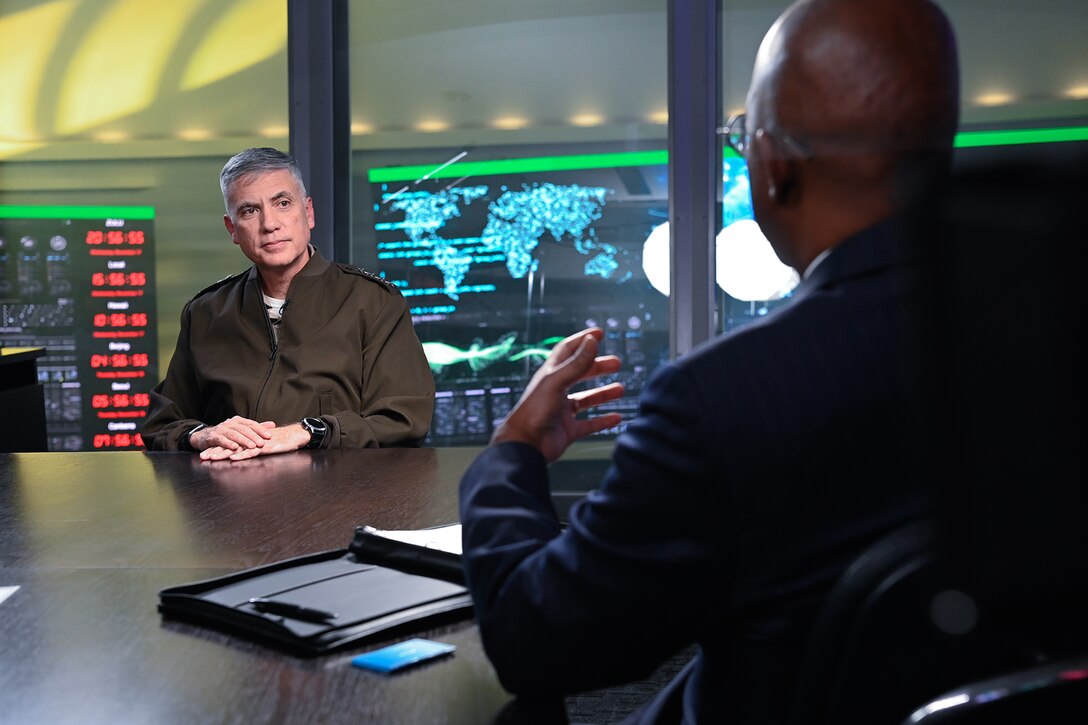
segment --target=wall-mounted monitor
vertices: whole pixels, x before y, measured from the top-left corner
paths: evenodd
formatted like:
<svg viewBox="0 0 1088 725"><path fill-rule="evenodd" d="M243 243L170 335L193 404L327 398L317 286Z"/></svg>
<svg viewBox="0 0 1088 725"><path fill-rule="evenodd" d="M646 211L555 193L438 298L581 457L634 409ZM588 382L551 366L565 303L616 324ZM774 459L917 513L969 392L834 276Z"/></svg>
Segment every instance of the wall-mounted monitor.
<svg viewBox="0 0 1088 725"><path fill-rule="evenodd" d="M0 206L0 343L9 347L44 347L45 353L38 361L38 375L44 389L48 450L56 451L142 449L138 431L147 413L149 392L158 377L154 255L154 208L141 206Z"/></svg>
<svg viewBox="0 0 1088 725"><path fill-rule="evenodd" d="M653 287L644 267L644 246L652 231L668 219L665 152L650 151L456 162L446 165L376 168L369 170L379 273L398 285L407 299L437 382L438 398L429 442L435 446L485 443L495 425L513 406L531 375L557 340L592 324L606 331L603 352L620 355L624 367L614 378L624 383L629 395L611 406L631 418L645 376L668 358L668 297Z"/></svg>

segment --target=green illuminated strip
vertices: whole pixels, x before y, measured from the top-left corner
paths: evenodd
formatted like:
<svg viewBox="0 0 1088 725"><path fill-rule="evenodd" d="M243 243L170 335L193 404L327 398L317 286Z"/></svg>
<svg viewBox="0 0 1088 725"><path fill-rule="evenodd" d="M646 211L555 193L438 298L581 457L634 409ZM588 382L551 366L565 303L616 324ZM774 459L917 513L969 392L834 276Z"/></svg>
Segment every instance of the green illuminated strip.
<svg viewBox="0 0 1088 725"><path fill-rule="evenodd" d="M0 205L0 218L21 219L99 219L114 218L138 220L154 219L155 213L154 207L148 206L28 206Z"/></svg>
<svg viewBox="0 0 1088 725"><path fill-rule="evenodd" d="M669 154L664 150L556 156L471 162L458 162L435 171L435 165L422 165L373 169L368 172L368 178L373 183L400 181L413 181L424 178L454 178L501 174L605 168L646 165L665 165Z"/></svg>
<svg viewBox="0 0 1088 725"><path fill-rule="evenodd" d="M1088 140L1088 126L1038 129L1006 130L964 132L957 135L954 144L957 148L1043 143L1078 141Z"/></svg>
<svg viewBox="0 0 1088 725"><path fill-rule="evenodd" d="M502 160L453 163L436 171L435 165L420 165L371 169L367 174L371 183L414 181L425 178L454 178L511 173L522 173L647 165L663 165L668 163L668 152L663 150L619 153L554 156ZM954 145L959 148L1076 141L1088 141L1088 126L1058 128L962 132L957 134ZM727 156L737 156L727 145L722 152Z"/></svg>

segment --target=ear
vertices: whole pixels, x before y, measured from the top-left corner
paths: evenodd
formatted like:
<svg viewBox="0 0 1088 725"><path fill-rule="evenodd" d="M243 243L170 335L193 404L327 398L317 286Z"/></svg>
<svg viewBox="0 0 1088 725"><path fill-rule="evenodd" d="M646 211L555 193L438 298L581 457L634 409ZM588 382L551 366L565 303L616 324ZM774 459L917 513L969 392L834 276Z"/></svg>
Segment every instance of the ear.
<svg viewBox="0 0 1088 725"><path fill-rule="evenodd" d="M235 237L235 225L232 220L228 214L224 214L223 220L226 229L231 236L232 240L235 244L238 244L237 240Z"/></svg>
<svg viewBox="0 0 1088 725"><path fill-rule="evenodd" d="M780 205L791 205L795 203L800 189L800 165L797 158L771 134L766 133L763 129L758 129L752 139L753 146L758 146L758 151L751 155L758 159L762 176L766 181L768 198L773 202Z"/></svg>
<svg viewBox="0 0 1088 725"><path fill-rule="evenodd" d="M312 201L312 197L307 196L305 202L305 208L308 227L312 230L315 226L315 216Z"/></svg>

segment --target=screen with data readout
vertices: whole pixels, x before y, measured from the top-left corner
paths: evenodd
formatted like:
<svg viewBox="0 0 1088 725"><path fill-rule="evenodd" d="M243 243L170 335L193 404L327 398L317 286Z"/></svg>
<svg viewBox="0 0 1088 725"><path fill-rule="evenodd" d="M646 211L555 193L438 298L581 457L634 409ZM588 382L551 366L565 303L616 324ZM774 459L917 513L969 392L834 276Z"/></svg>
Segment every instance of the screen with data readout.
<svg viewBox="0 0 1088 725"><path fill-rule="evenodd" d="M141 206L0 206L0 344L9 347L41 347L46 352L38 361L38 378L44 389L48 446L51 451L142 449L139 431L149 406L149 391L158 379L153 240L154 208Z"/></svg>

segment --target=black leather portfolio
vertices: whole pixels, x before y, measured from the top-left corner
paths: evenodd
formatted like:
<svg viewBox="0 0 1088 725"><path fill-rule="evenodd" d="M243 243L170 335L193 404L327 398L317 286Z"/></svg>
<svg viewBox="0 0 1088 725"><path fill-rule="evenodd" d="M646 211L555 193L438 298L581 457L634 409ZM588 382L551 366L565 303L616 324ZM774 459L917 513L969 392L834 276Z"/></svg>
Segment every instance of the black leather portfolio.
<svg viewBox="0 0 1088 725"><path fill-rule="evenodd" d="M318 655L398 631L420 629L472 616L472 602L464 583L459 554L431 547L388 538L369 526L359 526L347 549L324 551L159 591L159 610L164 617L184 619L268 644L301 655Z"/></svg>

